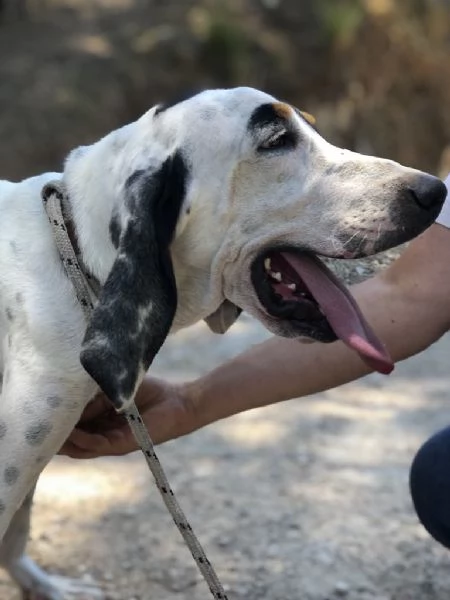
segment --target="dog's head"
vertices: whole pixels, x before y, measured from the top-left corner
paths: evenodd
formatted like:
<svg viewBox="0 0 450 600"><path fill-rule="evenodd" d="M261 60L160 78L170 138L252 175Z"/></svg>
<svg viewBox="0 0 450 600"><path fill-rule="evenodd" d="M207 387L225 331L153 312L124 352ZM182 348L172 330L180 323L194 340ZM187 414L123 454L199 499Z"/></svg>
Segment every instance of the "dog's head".
<svg viewBox="0 0 450 600"><path fill-rule="evenodd" d="M86 335L81 359L84 366L112 400L120 406L130 398L171 328L176 329L206 318L214 331L225 331L244 309L277 335L332 341L338 336L348 342L357 330L365 345L376 345L347 293L317 259L317 255L344 258L362 257L405 242L427 228L438 215L447 191L441 180L387 160L360 155L328 144L315 130L308 115L255 89L209 90L173 105L154 107L135 123L117 131L84 152L74 153L67 164L66 177L71 195L83 199L86 208L74 208L82 225L79 232L80 243L95 274L106 280ZM102 251L97 258L89 248L89 237L97 236ZM362 346L353 346L364 354Z"/></svg>

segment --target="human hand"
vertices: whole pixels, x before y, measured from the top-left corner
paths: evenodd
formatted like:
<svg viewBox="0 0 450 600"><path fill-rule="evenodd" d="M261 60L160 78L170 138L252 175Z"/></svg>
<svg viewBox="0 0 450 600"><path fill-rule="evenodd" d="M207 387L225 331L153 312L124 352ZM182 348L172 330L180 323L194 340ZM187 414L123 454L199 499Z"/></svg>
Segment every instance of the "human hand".
<svg viewBox="0 0 450 600"><path fill-rule="evenodd" d="M99 394L86 408L78 424L62 447L59 453L74 458L94 458L102 456L127 454L139 449L124 417L116 412L109 401L103 394ZM188 393L188 386L170 384L165 381L147 377L142 383L136 395L136 403L141 413L144 423L149 430L151 438L157 444L187 434L195 429L194 409Z"/></svg>

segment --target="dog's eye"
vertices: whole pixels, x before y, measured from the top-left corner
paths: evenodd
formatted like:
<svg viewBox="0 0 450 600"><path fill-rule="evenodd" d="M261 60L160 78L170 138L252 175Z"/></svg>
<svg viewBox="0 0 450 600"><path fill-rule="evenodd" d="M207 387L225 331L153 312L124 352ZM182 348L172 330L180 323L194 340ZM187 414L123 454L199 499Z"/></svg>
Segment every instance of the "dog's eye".
<svg viewBox="0 0 450 600"><path fill-rule="evenodd" d="M286 148L291 148L295 145L295 141L294 137L291 132L285 130L280 132L279 132L266 140L258 147L258 150L263 151L274 150Z"/></svg>

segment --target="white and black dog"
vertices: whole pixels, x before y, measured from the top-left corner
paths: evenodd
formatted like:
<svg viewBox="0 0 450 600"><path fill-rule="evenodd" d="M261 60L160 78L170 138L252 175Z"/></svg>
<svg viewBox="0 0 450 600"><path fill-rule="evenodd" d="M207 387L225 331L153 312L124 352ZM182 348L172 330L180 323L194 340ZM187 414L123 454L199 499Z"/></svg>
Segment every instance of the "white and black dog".
<svg viewBox="0 0 450 600"><path fill-rule="evenodd" d="M63 173L48 173L17 183L0 181L0 326L3 380L0 415L0 560L29 599L54 600L71 597L23 554L28 535L30 500L38 476L63 443L100 386L117 406L127 405L167 335L205 318L215 331L225 331L244 309L277 335L308 338L328 342L340 337L376 369L389 371L389 359L343 286L324 268L317 255L345 258L365 256L409 240L430 225L438 215L447 191L439 179L387 160L357 154L328 144L315 130L306 114L256 89L209 90L175 104L155 106L135 122L113 132L91 146L79 148L69 155ZM87 272L100 283L101 291L91 320L87 325L70 280L66 277L41 199L41 188L54 179L61 180L67 189L74 236Z"/></svg>

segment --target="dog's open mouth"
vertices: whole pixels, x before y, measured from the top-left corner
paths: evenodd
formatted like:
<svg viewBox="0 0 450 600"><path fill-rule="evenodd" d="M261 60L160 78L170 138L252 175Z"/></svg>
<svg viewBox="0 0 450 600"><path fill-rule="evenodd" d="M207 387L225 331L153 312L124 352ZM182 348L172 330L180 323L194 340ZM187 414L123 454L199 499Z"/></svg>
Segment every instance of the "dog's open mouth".
<svg viewBox="0 0 450 600"><path fill-rule="evenodd" d="M372 369L386 374L392 371L393 363L385 347L377 337L364 317L355 300L347 289L325 265L314 255L293 249L267 251L257 258L252 267L252 280L259 299L268 315L277 319L288 321L298 336L304 335L323 342L330 342L339 338L348 346L357 352L360 356Z"/></svg>

